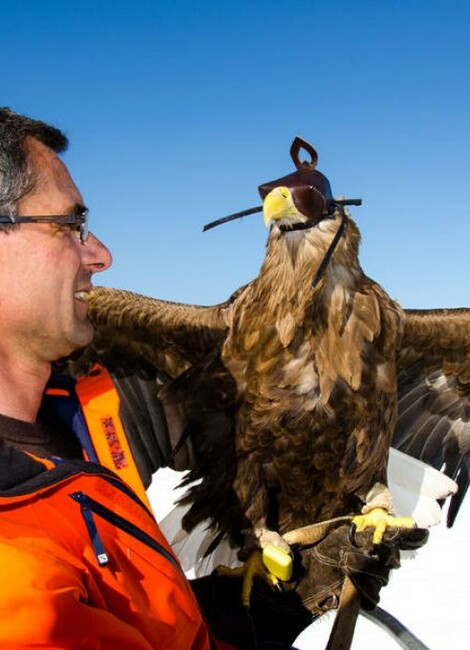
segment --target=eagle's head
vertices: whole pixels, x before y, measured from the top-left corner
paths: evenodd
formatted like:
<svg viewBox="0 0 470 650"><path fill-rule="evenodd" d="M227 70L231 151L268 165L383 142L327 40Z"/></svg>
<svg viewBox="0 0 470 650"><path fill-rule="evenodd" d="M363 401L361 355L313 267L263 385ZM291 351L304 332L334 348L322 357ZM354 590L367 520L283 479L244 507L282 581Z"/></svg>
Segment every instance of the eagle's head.
<svg viewBox="0 0 470 650"><path fill-rule="evenodd" d="M314 226L329 215L326 209L326 203L323 196L310 186L295 187L291 188L283 185L273 188L263 199L263 211L264 221L267 228L272 221L283 231L307 229Z"/></svg>
<svg viewBox="0 0 470 650"><path fill-rule="evenodd" d="M320 172L316 168L318 157L316 150L302 138L296 137L291 147L291 156L297 169L295 172L276 180L265 183L259 186L259 192L263 201L263 209L266 226L271 221L275 221L281 229L292 230L312 227L335 210L330 184L327 178ZM310 155L311 161L300 161L299 154L301 149L305 149Z"/></svg>
<svg viewBox="0 0 470 650"><path fill-rule="evenodd" d="M291 148L291 155L297 169L294 173L264 184L258 188L263 201L263 213L266 226L273 225L268 243L267 266L271 265L273 255L268 251L272 247L277 250L273 258L278 259L284 249L296 274L304 272L314 288L328 269L334 271L329 259L333 258L333 264L347 270L347 274L356 276L359 268L358 253L360 234L355 224L349 217L343 206L352 203L360 203L360 200L334 199L328 179L316 169L318 157L314 148L308 143L300 138L295 138ZM311 161L300 161L299 156L300 149L305 149L311 156Z"/></svg>

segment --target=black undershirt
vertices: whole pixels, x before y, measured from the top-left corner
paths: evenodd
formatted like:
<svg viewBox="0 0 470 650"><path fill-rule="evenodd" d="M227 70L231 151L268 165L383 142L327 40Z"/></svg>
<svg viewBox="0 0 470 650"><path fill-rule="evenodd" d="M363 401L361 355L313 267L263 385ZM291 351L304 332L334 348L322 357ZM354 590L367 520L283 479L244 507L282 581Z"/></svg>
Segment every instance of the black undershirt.
<svg viewBox="0 0 470 650"><path fill-rule="evenodd" d="M0 438L14 447L34 454L41 457L49 457L54 456L64 459L83 459L82 447L74 434L49 412L43 409L40 413L36 423L30 423L0 414Z"/></svg>

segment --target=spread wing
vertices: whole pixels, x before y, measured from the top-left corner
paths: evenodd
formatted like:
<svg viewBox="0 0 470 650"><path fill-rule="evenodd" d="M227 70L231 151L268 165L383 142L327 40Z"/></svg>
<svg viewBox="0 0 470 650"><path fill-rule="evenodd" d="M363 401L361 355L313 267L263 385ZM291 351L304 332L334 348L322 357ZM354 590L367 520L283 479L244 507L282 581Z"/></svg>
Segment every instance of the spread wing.
<svg viewBox="0 0 470 650"><path fill-rule="evenodd" d="M225 338L230 318L230 306L234 297L221 304L208 307L167 301L150 298L129 291L100 287L94 290L90 304L90 317L94 325L96 334L93 346L87 353L92 356L99 350L113 351L122 356L145 359L170 377L176 377L192 365L199 362L216 349L220 348Z"/></svg>
<svg viewBox="0 0 470 650"><path fill-rule="evenodd" d="M120 396L121 413L135 460L146 486L150 485L152 475L162 467L170 465L178 470L193 465L197 447L190 436L182 436L186 414L180 412L179 405L170 405L170 412L161 400L162 387L181 377L177 387L180 391L191 382L191 377L199 374L199 380L210 392L214 382L218 383L214 361L226 336L231 316L231 306L238 292L229 298L225 303L208 307L172 302L150 298L128 291L99 287L94 290L90 302L89 314L95 329L93 343L78 355L59 364L57 369L78 376L85 373L97 362L106 367L112 376ZM201 409L195 397L185 408Z"/></svg>
<svg viewBox="0 0 470 650"><path fill-rule="evenodd" d="M448 514L448 525L452 526L470 482L470 309L441 309L437 310L406 310L405 315L405 331L398 357L398 405L399 413L393 442L393 446L441 470L456 481L459 487L458 493L451 498Z"/></svg>

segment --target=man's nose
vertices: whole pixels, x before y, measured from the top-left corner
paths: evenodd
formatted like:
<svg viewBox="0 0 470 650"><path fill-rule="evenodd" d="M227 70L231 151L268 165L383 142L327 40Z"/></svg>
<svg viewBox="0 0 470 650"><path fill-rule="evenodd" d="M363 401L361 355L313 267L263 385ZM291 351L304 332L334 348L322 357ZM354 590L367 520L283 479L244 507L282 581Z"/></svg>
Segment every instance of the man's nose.
<svg viewBox="0 0 470 650"><path fill-rule="evenodd" d="M82 246L82 256L84 265L90 269L94 273L107 270L112 265L112 255L108 249L93 233L89 233L87 240Z"/></svg>

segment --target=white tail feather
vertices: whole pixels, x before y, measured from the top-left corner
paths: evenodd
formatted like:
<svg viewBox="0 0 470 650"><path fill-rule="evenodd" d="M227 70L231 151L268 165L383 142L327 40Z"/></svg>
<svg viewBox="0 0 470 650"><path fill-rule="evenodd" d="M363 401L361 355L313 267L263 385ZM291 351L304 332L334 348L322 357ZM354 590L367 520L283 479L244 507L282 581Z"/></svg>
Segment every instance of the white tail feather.
<svg viewBox="0 0 470 650"><path fill-rule="evenodd" d="M414 516L418 526L427 528L440 522L441 516L441 509L438 503L457 491L457 484L442 473L420 461L391 447L389 455L388 468L388 484L394 498L394 510L398 516L408 515Z"/></svg>
<svg viewBox="0 0 470 650"><path fill-rule="evenodd" d="M214 550L206 557L206 553L216 537L203 523L199 525L188 534L182 527L181 521L189 506L180 506L176 505L159 523L160 528L175 552L184 570L188 573L189 577L196 577L209 574L219 565L232 566L240 564L237 558L236 549L231 548L227 540L223 539Z"/></svg>
<svg viewBox="0 0 470 650"><path fill-rule="evenodd" d="M231 548L226 540L222 540L215 550L207 558L205 555L216 536L203 524L197 526L191 533L187 533L182 526L182 520L189 507L176 504L177 500L181 498L187 489L178 487L185 474L165 468L157 472L148 491L148 495L160 527L162 531L189 577L195 577L210 574L217 565L234 566L240 563L237 558L236 549Z"/></svg>

